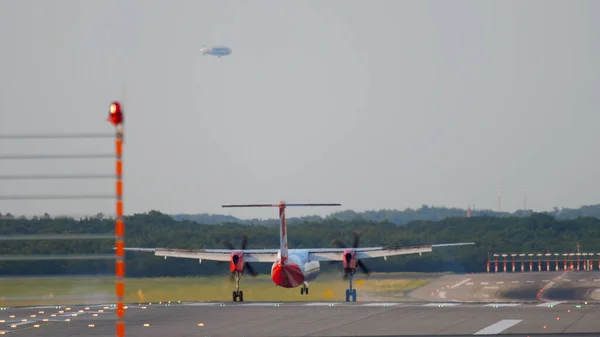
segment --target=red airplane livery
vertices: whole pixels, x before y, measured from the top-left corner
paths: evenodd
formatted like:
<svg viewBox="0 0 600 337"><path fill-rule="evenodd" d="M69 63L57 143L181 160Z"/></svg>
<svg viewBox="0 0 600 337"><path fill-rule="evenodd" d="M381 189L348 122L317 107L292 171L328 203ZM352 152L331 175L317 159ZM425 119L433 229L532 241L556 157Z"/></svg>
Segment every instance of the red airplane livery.
<svg viewBox="0 0 600 337"><path fill-rule="evenodd" d="M225 241L229 249L180 249L158 248L124 248L130 251L148 251L165 258L183 258L218 261L229 262L231 272L235 279L236 288L232 295L234 302L238 300L243 303L243 292L239 288L240 281L245 269L253 275L257 275L247 262L262 262L273 263L271 269L271 278L275 285L286 288L293 288L301 286L301 294L308 294L309 290L308 285L317 278L320 272L320 261L339 261L343 262L344 277L349 279L349 287L346 291L346 301L356 302L356 289L352 289L352 278L358 268L368 274L370 270L359 260L366 259L411 254L419 254L431 252L433 248L447 246L474 245L474 242L416 246L402 246L370 247L358 248L358 235L355 231L355 240L352 247L347 247L342 243L335 240L339 248L324 248L288 249L287 238L286 217L285 213L286 207L295 206L341 206L341 204L323 203L286 203L281 201L277 204L261 204L225 205L221 207L278 207L280 222L280 249L246 249L247 236L244 236L241 249L235 249L232 245Z"/></svg>

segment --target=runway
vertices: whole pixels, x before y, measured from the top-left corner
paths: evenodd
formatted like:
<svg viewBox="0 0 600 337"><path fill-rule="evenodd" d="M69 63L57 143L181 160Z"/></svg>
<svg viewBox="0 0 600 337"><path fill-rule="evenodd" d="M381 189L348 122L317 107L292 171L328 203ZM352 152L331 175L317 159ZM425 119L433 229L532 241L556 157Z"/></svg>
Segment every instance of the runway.
<svg viewBox="0 0 600 337"><path fill-rule="evenodd" d="M524 336L532 334L582 334L597 335L600 312L600 304L582 304L565 302L539 303L385 303L378 302L360 303L331 302L283 303L224 303L178 303L128 306L126 312L127 336L142 336L146 337L163 336L391 336L398 335L409 336L426 335L469 336L488 333L498 336L520 334ZM58 308L10 308L0 311L0 329L11 336L115 336L115 309L113 305Z"/></svg>
<svg viewBox="0 0 600 337"><path fill-rule="evenodd" d="M410 295L429 297L429 299L412 302L261 302L173 303L131 304L126 309L126 336L355 336L417 336L434 335L457 336L489 335L502 336L550 336L562 335L597 336L600 331L600 302L589 300L559 300L543 297L553 293L572 294L574 289L589 289L580 293L595 294L594 287L600 287L600 275L592 272L559 273L446 275L415 291ZM94 306L6 308L0 308L0 330L6 336L115 336L115 305L103 304ZM506 299L497 298L507 293L513 297ZM515 297L520 294L525 296L519 300Z"/></svg>

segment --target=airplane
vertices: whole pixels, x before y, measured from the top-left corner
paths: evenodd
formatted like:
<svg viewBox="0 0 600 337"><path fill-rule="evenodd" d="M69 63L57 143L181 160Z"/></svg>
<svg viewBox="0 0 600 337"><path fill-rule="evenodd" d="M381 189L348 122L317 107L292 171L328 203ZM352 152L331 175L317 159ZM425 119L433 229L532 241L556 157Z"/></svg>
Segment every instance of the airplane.
<svg viewBox="0 0 600 337"><path fill-rule="evenodd" d="M232 52L231 48L223 46L220 46L204 47L200 49L200 52L204 55L211 55L220 57L230 55Z"/></svg>
<svg viewBox="0 0 600 337"><path fill-rule="evenodd" d="M339 261L343 262L344 275L349 281L349 287L346 291L346 302L356 302L356 290L352 286L352 279L358 268L368 274L368 270L360 260L364 259L411 254L419 254L431 252L433 248L448 246L473 245L474 242L415 246L395 246L358 248L358 236L355 236L355 242L353 247L345 247L338 241L339 248L322 248L288 249L286 218L286 208L292 206L341 206L341 204L313 203L288 203L281 201L277 204L252 204L222 205L222 207L279 207L280 231L280 247L276 249L246 249L247 235L243 240L241 249L236 249L227 243L228 249L182 249L160 248L126 248L124 250L154 252L154 256L161 256L165 258L181 258L198 259L201 264L202 259L216 261L229 262L230 271L235 279L235 289L232 294L234 302L243 302L243 292L240 288L240 280L245 270L256 276L256 274L248 262L272 263L271 272L271 279L275 285L285 288L295 288L301 286L300 293L308 295L309 291L308 284L317 279L320 272L320 262L326 261L330 262Z"/></svg>

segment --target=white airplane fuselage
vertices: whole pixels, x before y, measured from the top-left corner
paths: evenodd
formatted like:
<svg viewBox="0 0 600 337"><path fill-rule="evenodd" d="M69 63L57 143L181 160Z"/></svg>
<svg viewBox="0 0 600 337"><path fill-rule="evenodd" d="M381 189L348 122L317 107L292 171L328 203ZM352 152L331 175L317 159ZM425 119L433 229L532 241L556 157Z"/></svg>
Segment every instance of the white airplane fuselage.
<svg viewBox="0 0 600 337"><path fill-rule="evenodd" d="M279 253L277 261L272 265L271 272L271 279L276 285L286 288L293 288L313 281L320 275L320 265L318 261L309 261L309 257L308 250L298 249L293 249L288 251L288 257L283 259L281 257L281 253Z"/></svg>

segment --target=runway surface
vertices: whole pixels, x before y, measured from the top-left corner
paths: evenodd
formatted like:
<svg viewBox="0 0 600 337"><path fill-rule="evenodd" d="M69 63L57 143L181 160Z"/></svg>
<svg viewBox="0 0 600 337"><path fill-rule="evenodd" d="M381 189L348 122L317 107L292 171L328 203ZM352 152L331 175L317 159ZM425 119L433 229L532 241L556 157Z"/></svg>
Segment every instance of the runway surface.
<svg viewBox="0 0 600 337"><path fill-rule="evenodd" d="M560 333L567 334L586 333L591 335L600 328L597 323L600 319L600 305L594 304L558 303L498 303L476 304L450 303L306 303L191 303L152 305L131 305L126 311L127 336L349 336L438 335L470 336L478 334L520 334L524 336L542 333L549 335ZM115 308L111 306L88 307L7 309L0 312L0 328L11 336L115 336Z"/></svg>
<svg viewBox="0 0 600 337"><path fill-rule="evenodd" d="M230 302L212 303L171 303L133 304L127 307L126 316L127 336L406 336L442 335L453 336L493 335L498 336L550 336L563 335L598 336L600 331L600 303L596 301L575 300L565 301L551 300L528 296L534 293L550 294L558 288L558 293L571 289L593 289L600 286L600 275L592 272L559 273L447 275L416 291L412 295L430 297L429 300L414 302L304 302L234 303ZM95 306L0 308L0 331L9 336L115 336L115 306L110 304ZM519 301L515 298L500 301L497 297L507 292L517 294L530 294ZM595 294L586 290L586 294Z"/></svg>

